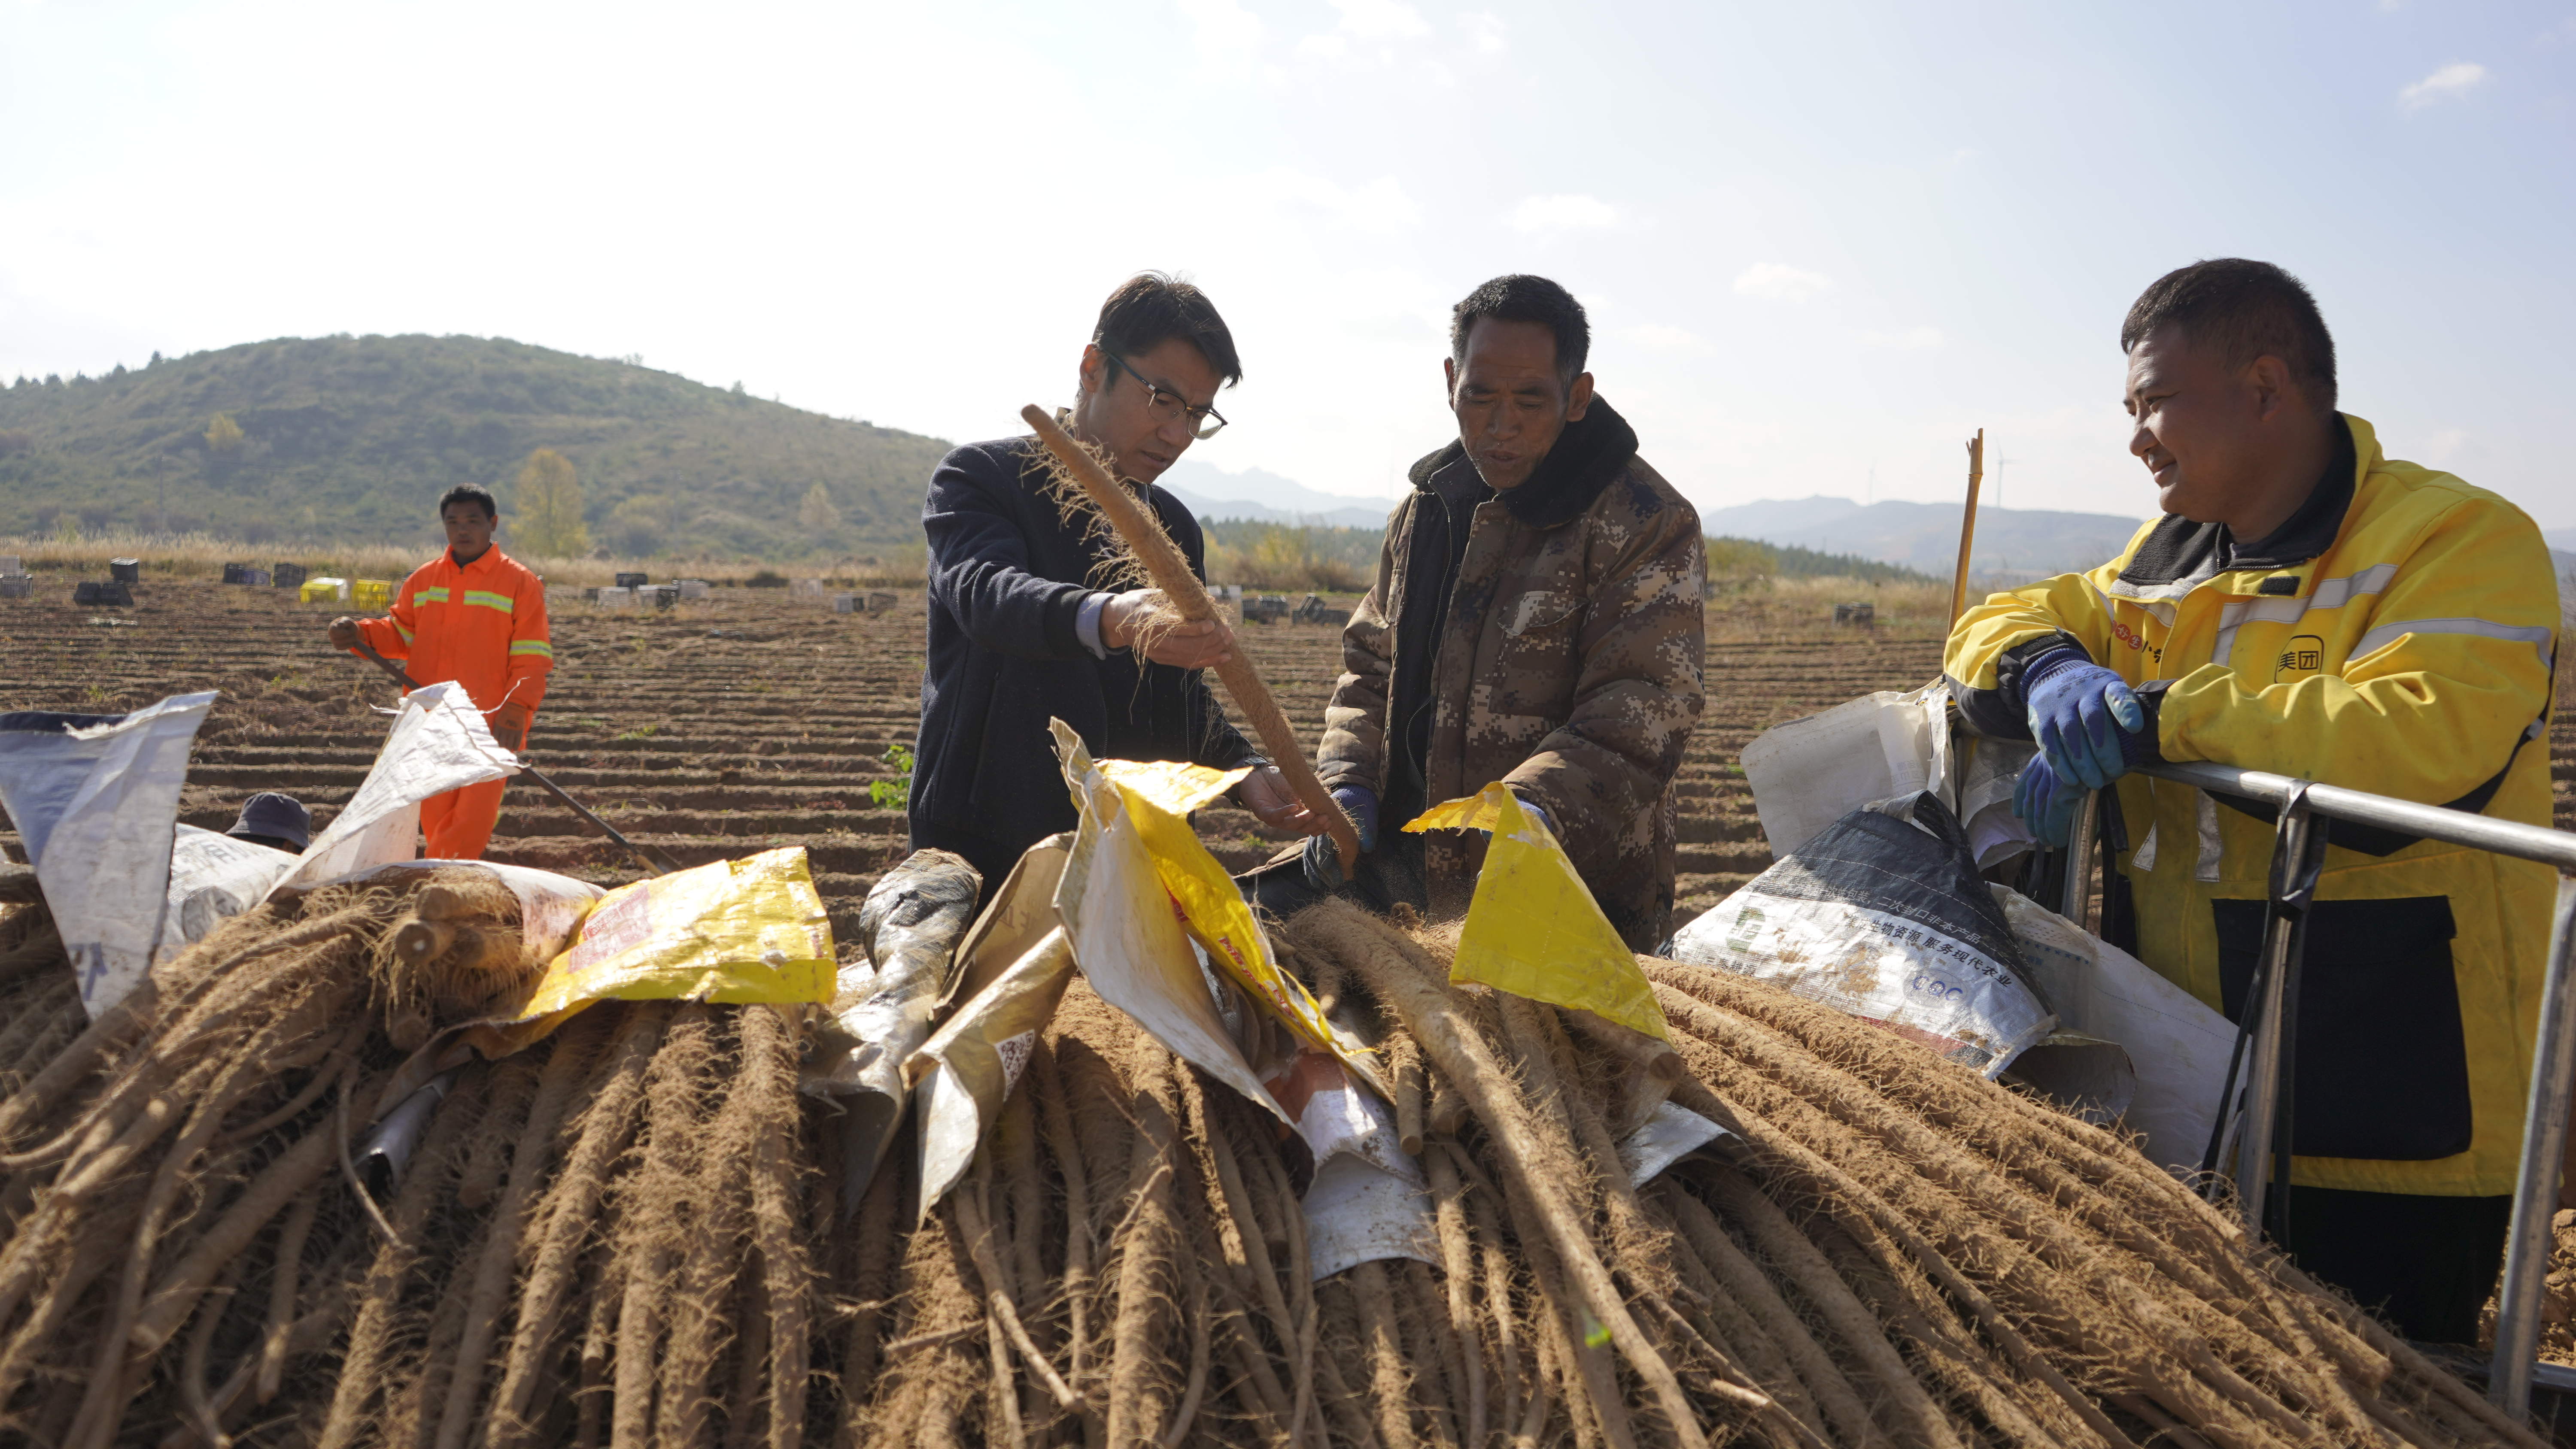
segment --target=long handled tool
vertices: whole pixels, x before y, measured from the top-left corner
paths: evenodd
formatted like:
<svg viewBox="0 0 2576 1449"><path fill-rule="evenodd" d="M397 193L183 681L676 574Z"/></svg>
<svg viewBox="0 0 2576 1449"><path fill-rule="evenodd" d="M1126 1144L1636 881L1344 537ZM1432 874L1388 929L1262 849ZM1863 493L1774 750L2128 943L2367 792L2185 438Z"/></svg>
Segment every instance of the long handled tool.
<svg viewBox="0 0 2576 1449"><path fill-rule="evenodd" d="M1150 581L1168 597L1186 623L1215 620L1216 608L1206 589L1154 517L1117 484L1093 456L1067 434L1045 410L1032 404L1022 410L1022 417L1143 564ZM1215 669L1254 727L1272 761L1283 771L1298 799L1326 823L1337 848L1346 879L1355 872L1359 848L1355 828L1318 779L1289 722L1249 657L1239 648Z"/></svg>
<svg viewBox="0 0 2576 1449"><path fill-rule="evenodd" d="M684 869L677 861L656 847L636 844L598 815L575 800L522 756L519 761L520 772L580 818L596 827L653 875L669 874ZM373 649L362 638L356 646L360 653L408 690L420 687L402 667Z"/></svg>
<svg viewBox="0 0 2576 1449"><path fill-rule="evenodd" d="M1966 606L1970 560L1983 470L1984 432L1981 427L1974 438L1968 442L1969 472L1965 507L1953 585L1953 594L1949 623L1954 627Z"/></svg>

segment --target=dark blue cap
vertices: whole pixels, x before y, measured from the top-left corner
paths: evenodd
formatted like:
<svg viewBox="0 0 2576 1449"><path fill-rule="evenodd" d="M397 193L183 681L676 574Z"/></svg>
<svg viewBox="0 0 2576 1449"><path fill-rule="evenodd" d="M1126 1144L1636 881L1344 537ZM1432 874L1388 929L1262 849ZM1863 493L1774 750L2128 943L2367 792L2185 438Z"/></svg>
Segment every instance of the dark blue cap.
<svg viewBox="0 0 2576 1449"><path fill-rule="evenodd" d="M244 803L237 821L225 833L229 836L288 842L291 849L299 853L308 846L310 835L310 815L306 807L294 797L274 792L262 792L252 796Z"/></svg>

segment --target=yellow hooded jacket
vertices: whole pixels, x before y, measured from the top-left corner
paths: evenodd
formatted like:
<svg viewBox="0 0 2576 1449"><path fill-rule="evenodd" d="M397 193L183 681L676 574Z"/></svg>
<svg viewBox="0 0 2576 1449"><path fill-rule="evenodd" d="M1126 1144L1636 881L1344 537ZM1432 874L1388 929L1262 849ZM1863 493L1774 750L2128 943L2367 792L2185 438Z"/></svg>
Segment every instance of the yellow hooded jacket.
<svg viewBox="0 0 2576 1449"><path fill-rule="evenodd" d="M2252 547L2232 545L2220 527L2168 516L2143 527L2114 562L1995 596L1963 615L1948 640L1943 668L1973 730L2028 740L2019 672L2042 653L2069 641L2137 687L2151 714L2146 737L2161 758L2265 770L2546 827L2552 822L2548 729L2559 613L2557 580L2538 528L2512 504L2447 474L2384 458L2370 425L2348 415L2349 448L2290 522ZM2335 823L2300 974L2292 1106L2296 1185L2431 1195L2499 1196L2514 1191L2555 883L2550 866ZM2131 774L2117 785L2137 955L2213 1007L2236 1015L2258 959L2274 833L2271 810Z"/></svg>

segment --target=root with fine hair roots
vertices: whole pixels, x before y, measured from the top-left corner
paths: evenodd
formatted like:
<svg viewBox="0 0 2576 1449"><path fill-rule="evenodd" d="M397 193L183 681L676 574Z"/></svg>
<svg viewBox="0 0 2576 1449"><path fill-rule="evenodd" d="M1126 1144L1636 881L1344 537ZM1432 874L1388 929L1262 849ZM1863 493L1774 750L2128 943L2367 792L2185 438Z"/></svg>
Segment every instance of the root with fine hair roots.
<svg viewBox="0 0 2576 1449"><path fill-rule="evenodd" d="M442 1035L525 980L507 890L445 865L271 902L230 920L92 1023L60 959L0 971L0 1425L34 1442L78 1446L308 1442L325 1448L516 1449L559 1443L1058 1449L1753 1445L1770 1449L2368 1445L2399 1449L2543 1442L2342 1297L2322 1290L2122 1138L1964 1070L1897 1036L1757 982L1641 957L1672 1036L1668 1047L1558 1008L1447 980L1455 933L1326 901L1275 930L1278 953L1379 1054L1392 1134L1420 1168L1416 1218L1378 1222L1380 1256L1314 1277L1350 1225L1307 1216L1321 1165L1271 1111L1191 1066L1076 978L1033 1040L962 1181L925 1212L917 1109L857 1203L837 1202L838 1104L797 1090L816 1025L807 1009L641 1001L598 1004L518 1054L487 1063ZM1639 1121L1677 1106L1724 1131L1644 1184L1618 1156ZM0 953L55 952L58 940L15 905L0 913ZM418 1128L382 1158L348 1101Z"/></svg>
<svg viewBox="0 0 2576 1449"><path fill-rule="evenodd" d="M617 1002L593 1007L516 1056L439 1073L403 1060L441 1027L476 1018L526 983L515 896L487 870L446 866L394 872L269 903L226 922L93 1022L85 1021L65 963L0 981L0 1024L0 1422L66 1445L223 1443L290 1424L317 1446L563 1443L613 1422L692 1441L798 1444L817 1381L810 1360L817 1237L801 1207L805 1134L795 1080L806 1021L776 1009ZM426 1116L358 1199L351 1184L365 1120L398 1074L405 1084L438 1077L419 1099ZM660 1394L654 1359L671 1330L705 1371ZM652 1328L641 1349L617 1341L629 1322ZM10 920L19 947L38 939Z"/></svg>

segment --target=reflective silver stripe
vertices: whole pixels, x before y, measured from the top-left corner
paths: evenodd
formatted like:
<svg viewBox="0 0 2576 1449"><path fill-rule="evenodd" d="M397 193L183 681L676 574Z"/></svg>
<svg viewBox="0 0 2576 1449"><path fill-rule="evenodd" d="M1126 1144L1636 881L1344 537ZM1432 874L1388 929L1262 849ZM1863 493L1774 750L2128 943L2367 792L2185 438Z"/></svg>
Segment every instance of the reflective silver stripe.
<svg viewBox="0 0 2576 1449"><path fill-rule="evenodd" d="M2170 630L2177 616L2177 607L2173 602L2132 597L2125 593L2119 593L2120 600L2145 611ZM2086 586L2093 591L2105 614L2113 613L2113 596L2094 583L2089 575L2083 575L2083 580ZM2115 592L2120 587L2115 583Z"/></svg>
<svg viewBox="0 0 2576 1449"><path fill-rule="evenodd" d="M2382 563L2360 571L2350 576L2319 581L2312 592L2309 603L2310 608L2330 609L2343 607L2352 597L2382 593L2398 572L2395 564Z"/></svg>
<svg viewBox="0 0 2576 1449"><path fill-rule="evenodd" d="M2304 613L2305 601L2294 596L2237 600L2223 605L2220 614L2220 627L2214 641L2211 663L2229 664L2239 626L2248 621L2295 623Z"/></svg>
<svg viewBox="0 0 2576 1449"><path fill-rule="evenodd" d="M2208 569L2188 577L2162 583L2138 583L2116 578L2104 592L2111 596L2133 602L2176 601L2185 597L2195 588L2215 576L2215 569Z"/></svg>
<svg viewBox="0 0 2576 1449"><path fill-rule="evenodd" d="M2204 883L2217 882L2220 878L2223 847L2216 800L2205 791L2195 791L2197 852L2194 876L2196 881Z"/></svg>
<svg viewBox="0 0 2576 1449"><path fill-rule="evenodd" d="M2210 662L2229 664L2238 626L2249 621L2298 624L2310 610L2343 608L2354 598L2382 593L2397 573L2397 565L2382 563L2343 577L2320 580L2306 597L2259 597L2224 604Z"/></svg>
<svg viewBox="0 0 2576 1449"><path fill-rule="evenodd" d="M2216 551L2212 550L2203 556L2190 574L2169 581L2140 583L2116 576L2105 592L2111 596L2134 602L2178 601L2218 574ZM2125 552L2114 563L2123 563L2134 558L2134 550Z"/></svg>
<svg viewBox="0 0 2576 1449"><path fill-rule="evenodd" d="M2357 659L2389 645L2409 634L2453 634L2532 643L2544 669L2551 665L2550 648L2554 631L2544 626L2512 626L2481 619L2461 617L2403 621L2380 626L2364 635L2348 657Z"/></svg>
<svg viewBox="0 0 2576 1449"><path fill-rule="evenodd" d="M2151 823L2147 832L2132 854L2131 867L2135 872L2152 873L2156 866L2158 838L2156 825Z"/></svg>

